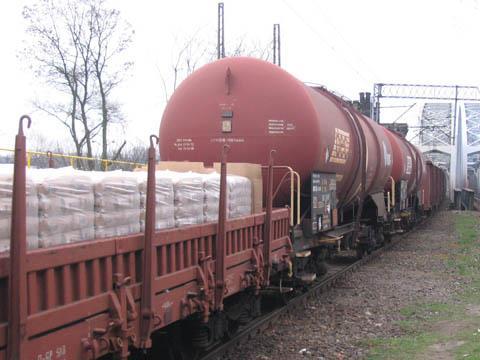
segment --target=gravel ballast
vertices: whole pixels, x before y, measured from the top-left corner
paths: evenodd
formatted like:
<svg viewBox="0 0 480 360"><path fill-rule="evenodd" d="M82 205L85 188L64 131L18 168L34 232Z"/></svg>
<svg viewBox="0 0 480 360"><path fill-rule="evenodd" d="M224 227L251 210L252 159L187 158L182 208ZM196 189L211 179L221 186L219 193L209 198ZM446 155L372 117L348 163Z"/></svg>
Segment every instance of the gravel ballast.
<svg viewBox="0 0 480 360"><path fill-rule="evenodd" d="M448 267L445 260L454 245L455 239L454 225L451 213L442 211L426 221L411 232L403 236L402 241L372 261L363 266L346 280L339 283L332 289L307 304L305 308L283 318L276 325L229 354L228 359L303 359L307 357L317 359L353 359L366 357L368 353L367 340L380 337L385 338L402 335L404 330L397 323L403 318L399 310L417 302L435 302L442 301L461 287L461 281L452 269Z"/></svg>

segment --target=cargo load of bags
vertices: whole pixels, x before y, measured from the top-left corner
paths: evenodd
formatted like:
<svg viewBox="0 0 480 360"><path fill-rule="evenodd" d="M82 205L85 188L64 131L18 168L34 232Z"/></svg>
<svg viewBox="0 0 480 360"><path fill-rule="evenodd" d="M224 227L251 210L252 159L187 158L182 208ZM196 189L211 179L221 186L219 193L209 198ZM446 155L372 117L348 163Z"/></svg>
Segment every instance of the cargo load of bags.
<svg viewBox="0 0 480 360"><path fill-rule="evenodd" d="M12 203L13 177L13 165L8 164L0 165L0 253L9 250L10 242ZM27 248L32 249L38 247L38 203L37 190L30 176L30 171L27 171L26 182L26 199L27 203L26 212L27 217L26 221L27 227L26 231L27 239Z"/></svg>
<svg viewBox="0 0 480 360"><path fill-rule="evenodd" d="M140 196L139 183L136 176L131 172L117 171L109 172L91 172L94 185L94 195L95 201L94 212L95 238L99 238L126 235L140 232Z"/></svg>
<svg viewBox="0 0 480 360"><path fill-rule="evenodd" d="M146 208L147 172L129 172L120 170L107 172L83 171L69 167L57 169L27 169L27 243L29 249L46 247L100 238L133 234L144 231ZM220 185L220 177L218 173L203 174L192 172L177 172L164 170L156 172L155 201L156 216L155 225L156 230L218 221ZM229 219L252 214L252 183L247 177L227 175L227 215ZM13 177L13 166L9 165L0 167L0 252L8 251L10 243L10 233Z"/></svg>
<svg viewBox="0 0 480 360"><path fill-rule="evenodd" d="M226 204L227 208L227 217L230 219L248 215L251 214L252 208L252 186L250 181L248 178L234 175L228 175L227 178ZM204 192L205 196L204 203L204 212L205 222L217 221L219 209L220 183L220 175L217 173L203 175Z"/></svg>
<svg viewBox="0 0 480 360"><path fill-rule="evenodd" d="M39 247L46 247L86 240L94 239L94 203L93 182L88 172L79 171L69 167L68 168L31 170L32 177L36 185L38 197L39 239Z"/></svg>
<svg viewBox="0 0 480 360"><path fill-rule="evenodd" d="M155 175L156 179L155 194L155 209L156 213L155 226L156 230L175 227L174 208L174 199L173 182L166 172L162 171L157 171ZM145 224L146 206L147 178L147 172L142 171L135 173L139 182L140 200L140 230L144 231Z"/></svg>

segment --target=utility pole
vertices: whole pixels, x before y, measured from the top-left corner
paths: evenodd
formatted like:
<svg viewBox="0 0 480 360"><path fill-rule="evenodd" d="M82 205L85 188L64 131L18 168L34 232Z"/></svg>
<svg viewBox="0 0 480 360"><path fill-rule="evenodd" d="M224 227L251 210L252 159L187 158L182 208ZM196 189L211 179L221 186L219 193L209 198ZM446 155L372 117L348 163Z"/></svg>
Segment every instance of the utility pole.
<svg viewBox="0 0 480 360"><path fill-rule="evenodd" d="M224 31L224 4L225 3L221 2L219 3L218 4L218 18L217 39L217 60L225 57Z"/></svg>
<svg viewBox="0 0 480 360"><path fill-rule="evenodd" d="M378 83L374 84L373 99L372 101L374 102L371 107L371 117L375 122L380 123L380 99L382 96L382 88L383 84L376 84Z"/></svg>
<svg viewBox="0 0 480 360"><path fill-rule="evenodd" d="M281 52L280 31L280 24L274 24L273 29L273 63L281 67Z"/></svg>

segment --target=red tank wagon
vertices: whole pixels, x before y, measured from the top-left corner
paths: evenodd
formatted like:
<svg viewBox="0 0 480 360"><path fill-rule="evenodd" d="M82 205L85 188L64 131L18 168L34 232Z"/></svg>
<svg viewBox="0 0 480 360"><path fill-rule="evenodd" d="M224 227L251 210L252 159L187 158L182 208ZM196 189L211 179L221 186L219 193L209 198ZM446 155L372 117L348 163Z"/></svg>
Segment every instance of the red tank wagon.
<svg viewBox="0 0 480 360"><path fill-rule="evenodd" d="M160 152L163 160L217 162L220 145L226 143L232 145L232 161L266 164L269 150L276 149L276 164L290 166L300 174L302 183L306 185L313 170L320 169L324 172L335 173L337 177L337 195L340 202L345 205L350 204L365 193L369 194L382 192L392 168L392 151L388 137L383 128L345 105L343 101L324 89L308 87L282 69L267 62L250 58L228 58L204 66L181 84L167 106L161 123L160 136ZM362 186L362 165L366 168L364 182Z"/></svg>
<svg viewBox="0 0 480 360"><path fill-rule="evenodd" d="M160 153L163 160L185 160L210 162L217 161L220 144L229 143L235 151L234 161L266 164L265 154L271 149L277 150L277 164L286 166L299 173L301 185L301 201L294 202L288 196L293 188L283 185L287 176L277 176L275 182L275 203L280 206L289 205L297 214L297 220L304 233L293 240L296 251L315 248L320 242L342 236L345 247L360 245L361 251L383 241L384 236L403 231L414 223L425 202L439 204L444 193L436 168L427 174L427 166L420 151L398 134L386 129L360 113L350 104L324 88L307 86L277 66L264 61L248 58L226 58L204 66L183 82L172 97L163 115L160 130ZM332 173L336 181L330 188L335 194L328 199L327 192L313 194L312 175L325 177L314 181L327 183ZM432 199L422 196L422 191L432 192ZM323 196L320 209L313 209L318 203L319 196Z"/></svg>

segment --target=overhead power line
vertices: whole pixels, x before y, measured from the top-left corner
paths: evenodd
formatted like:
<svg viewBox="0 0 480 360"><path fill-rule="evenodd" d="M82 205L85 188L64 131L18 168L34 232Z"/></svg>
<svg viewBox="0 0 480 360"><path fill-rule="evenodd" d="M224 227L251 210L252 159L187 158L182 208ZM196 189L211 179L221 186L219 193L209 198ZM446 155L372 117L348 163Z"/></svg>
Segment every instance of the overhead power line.
<svg viewBox="0 0 480 360"><path fill-rule="evenodd" d="M373 69L359 54L359 50L353 46L351 44L343 35L338 29L333 22L326 12L321 6L322 2L314 1L315 5L320 8L321 11L318 12L320 15L338 36L347 46L351 50L350 54L358 59L370 73L375 78L379 78Z"/></svg>
<svg viewBox="0 0 480 360"><path fill-rule="evenodd" d="M291 6L286 0L282 0L285 5L309 28L327 47L335 56L341 60L360 78L365 81L369 82L371 81L361 74L359 70L350 62L342 55L336 50L335 46L331 45L321 34L318 30L307 21L306 21L304 17Z"/></svg>

